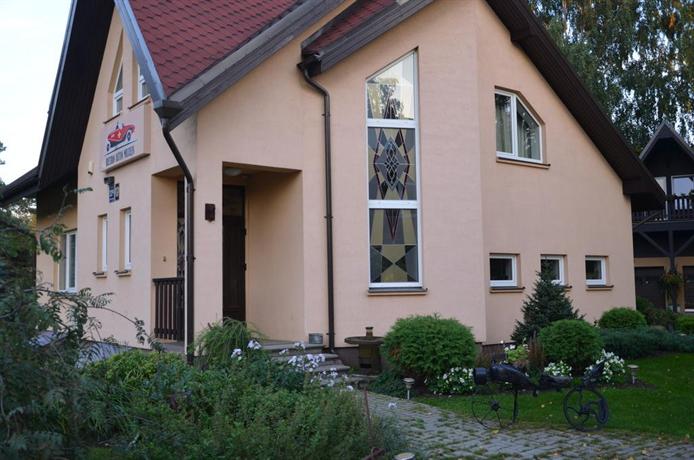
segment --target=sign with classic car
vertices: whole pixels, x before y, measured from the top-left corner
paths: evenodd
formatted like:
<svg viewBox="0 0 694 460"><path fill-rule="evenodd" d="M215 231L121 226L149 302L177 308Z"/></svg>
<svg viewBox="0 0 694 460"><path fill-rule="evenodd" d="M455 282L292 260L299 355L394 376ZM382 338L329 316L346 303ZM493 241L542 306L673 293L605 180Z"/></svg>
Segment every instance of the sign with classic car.
<svg viewBox="0 0 694 460"><path fill-rule="evenodd" d="M102 170L109 171L146 155L149 151L149 130L148 103L129 109L125 109L121 114L105 123L103 133L103 141Z"/></svg>

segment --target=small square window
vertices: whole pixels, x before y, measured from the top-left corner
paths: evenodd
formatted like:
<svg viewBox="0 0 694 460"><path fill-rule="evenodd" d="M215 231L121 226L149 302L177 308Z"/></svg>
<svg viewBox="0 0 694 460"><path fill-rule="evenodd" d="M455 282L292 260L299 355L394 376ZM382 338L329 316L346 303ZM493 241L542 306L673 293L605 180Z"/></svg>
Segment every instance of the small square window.
<svg viewBox="0 0 694 460"><path fill-rule="evenodd" d="M564 256L544 255L541 258L541 272L548 272L552 275L552 280L555 284L564 285L566 284L564 262Z"/></svg>
<svg viewBox="0 0 694 460"><path fill-rule="evenodd" d="M586 280L586 284L590 286L601 286L606 285L606 257L598 256L590 256L585 258Z"/></svg>
<svg viewBox="0 0 694 460"><path fill-rule="evenodd" d="M514 255L490 255L490 287L517 287L517 257Z"/></svg>

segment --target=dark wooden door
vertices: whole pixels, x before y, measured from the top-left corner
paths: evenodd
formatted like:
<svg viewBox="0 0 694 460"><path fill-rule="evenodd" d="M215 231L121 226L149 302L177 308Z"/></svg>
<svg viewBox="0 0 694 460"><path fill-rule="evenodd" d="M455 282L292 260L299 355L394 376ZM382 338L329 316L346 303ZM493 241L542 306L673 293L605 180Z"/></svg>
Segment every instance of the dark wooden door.
<svg viewBox="0 0 694 460"><path fill-rule="evenodd" d="M245 322L245 234L244 201L244 191L242 187L224 186L223 203L223 316Z"/></svg>
<svg viewBox="0 0 694 460"><path fill-rule="evenodd" d="M635 275L636 295L648 299L658 308L665 308L665 295L660 283L661 278L665 272L663 267L637 267L635 270Z"/></svg>
<svg viewBox="0 0 694 460"><path fill-rule="evenodd" d="M694 309L694 266L683 266L684 290L684 301L686 309Z"/></svg>

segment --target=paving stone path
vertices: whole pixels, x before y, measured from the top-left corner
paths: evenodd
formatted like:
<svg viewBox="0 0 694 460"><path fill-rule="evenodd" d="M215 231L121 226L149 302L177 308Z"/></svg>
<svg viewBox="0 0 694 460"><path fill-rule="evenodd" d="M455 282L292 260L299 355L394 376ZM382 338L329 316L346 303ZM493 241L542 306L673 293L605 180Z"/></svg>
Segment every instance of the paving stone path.
<svg viewBox="0 0 694 460"><path fill-rule="evenodd" d="M372 412L382 415L395 417L413 446L426 458L437 459L526 458L637 459L641 458L658 459L694 459L694 444L669 442L646 436L610 432L590 433L580 433L572 430L540 429L516 426L502 430L487 430L472 419L444 410L423 404L376 394L369 394L369 405Z"/></svg>

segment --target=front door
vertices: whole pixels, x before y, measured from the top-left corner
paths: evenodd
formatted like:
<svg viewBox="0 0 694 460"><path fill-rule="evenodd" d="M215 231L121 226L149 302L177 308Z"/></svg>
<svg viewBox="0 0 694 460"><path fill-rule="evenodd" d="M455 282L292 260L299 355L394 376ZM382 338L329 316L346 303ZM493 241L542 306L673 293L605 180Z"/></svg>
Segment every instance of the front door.
<svg viewBox="0 0 694 460"><path fill-rule="evenodd" d="M245 322L245 236L244 191L243 187L225 185L223 191L223 316Z"/></svg>
<svg viewBox="0 0 694 460"><path fill-rule="evenodd" d="M643 297L651 301L655 307L665 309L665 295L660 283L660 281L665 272L664 267L637 267L635 270L635 274L636 296Z"/></svg>

